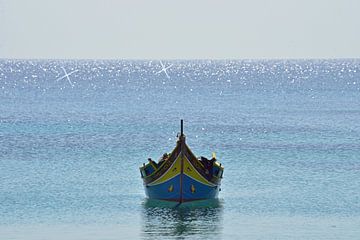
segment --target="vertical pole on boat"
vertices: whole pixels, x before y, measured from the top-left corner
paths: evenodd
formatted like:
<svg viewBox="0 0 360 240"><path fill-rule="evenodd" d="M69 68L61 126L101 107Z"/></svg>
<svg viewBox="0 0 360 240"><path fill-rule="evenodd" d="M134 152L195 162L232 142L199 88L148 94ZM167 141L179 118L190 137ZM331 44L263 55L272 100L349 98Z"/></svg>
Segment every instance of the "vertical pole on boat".
<svg viewBox="0 0 360 240"><path fill-rule="evenodd" d="M181 119L181 137L183 134L183 119Z"/></svg>
<svg viewBox="0 0 360 240"><path fill-rule="evenodd" d="M180 142L181 146L180 144L181 163L180 178L180 190L179 203L180 205L183 201L183 175L184 169L183 171L184 165L184 153L185 147L183 131L183 119L181 119L181 129Z"/></svg>

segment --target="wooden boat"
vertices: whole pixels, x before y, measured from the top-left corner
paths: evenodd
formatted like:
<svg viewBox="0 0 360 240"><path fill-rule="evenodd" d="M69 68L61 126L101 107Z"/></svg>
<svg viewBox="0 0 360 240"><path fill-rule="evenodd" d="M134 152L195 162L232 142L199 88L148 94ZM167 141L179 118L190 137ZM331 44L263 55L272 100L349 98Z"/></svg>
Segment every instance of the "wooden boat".
<svg viewBox="0 0 360 240"><path fill-rule="evenodd" d="M183 132L183 120L181 120L181 132L178 138L176 146L169 155L165 154L162 159L160 159L158 163L150 159L148 163L143 165L140 169L141 176L143 180L146 194L149 199L155 199L179 202L179 203L197 200L213 199L217 197L220 189L224 168L217 160L214 153L211 160L202 157L197 159L185 142L186 138Z"/></svg>

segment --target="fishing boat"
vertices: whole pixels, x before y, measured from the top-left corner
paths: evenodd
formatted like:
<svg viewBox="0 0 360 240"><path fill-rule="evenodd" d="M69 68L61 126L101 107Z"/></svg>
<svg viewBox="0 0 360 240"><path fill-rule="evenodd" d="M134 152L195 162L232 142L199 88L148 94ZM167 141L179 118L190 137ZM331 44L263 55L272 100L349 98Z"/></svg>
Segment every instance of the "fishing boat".
<svg viewBox="0 0 360 240"><path fill-rule="evenodd" d="M220 191L221 181L224 169L222 165L217 161L215 153L213 153L212 158L208 159L203 157L197 158L192 152L186 143L186 138L183 132L183 120L181 120L181 131L177 141L176 146L170 154L164 154L162 158L157 162L156 162L149 158L147 164L144 163L140 168L140 172L144 183L145 193L149 199L172 201L181 203L190 201L212 199L217 198Z"/></svg>

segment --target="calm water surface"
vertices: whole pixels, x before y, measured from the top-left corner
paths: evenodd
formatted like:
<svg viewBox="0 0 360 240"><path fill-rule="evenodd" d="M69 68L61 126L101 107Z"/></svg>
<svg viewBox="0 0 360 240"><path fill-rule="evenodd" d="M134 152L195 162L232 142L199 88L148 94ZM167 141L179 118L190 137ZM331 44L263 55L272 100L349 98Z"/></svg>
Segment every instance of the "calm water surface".
<svg viewBox="0 0 360 240"><path fill-rule="evenodd" d="M169 78L161 71L160 61L106 61L0 60L0 237L4 239L205 239L360 239L360 60L224 61L164 61L165 66L174 64L168 71ZM209 157L214 150L225 169L220 199L216 201L181 205L175 208L171 205L146 200L138 168L148 157L157 158L174 147L181 117L184 121L188 144L196 154ZM71 75L66 79L64 70Z"/></svg>

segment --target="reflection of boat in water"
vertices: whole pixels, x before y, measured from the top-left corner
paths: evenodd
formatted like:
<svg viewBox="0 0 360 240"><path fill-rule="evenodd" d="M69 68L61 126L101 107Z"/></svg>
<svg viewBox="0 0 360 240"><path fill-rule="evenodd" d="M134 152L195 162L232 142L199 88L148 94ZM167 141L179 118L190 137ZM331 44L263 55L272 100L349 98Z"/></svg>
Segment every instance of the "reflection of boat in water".
<svg viewBox="0 0 360 240"><path fill-rule="evenodd" d="M199 201L188 202L180 205L178 203L174 209L175 203L150 199L146 199L143 205L143 213L142 236L143 239L187 239L189 236L189 239L220 239L222 230L222 212L223 208L221 203L218 199L214 199Z"/></svg>
<svg viewBox="0 0 360 240"><path fill-rule="evenodd" d="M149 163L143 165L140 170L144 183L146 195L151 199L155 199L173 201L181 203L194 200L213 199L217 197L220 190L221 181L224 169L219 162L217 162L215 154L214 153L212 159L209 160L203 157L197 159L185 142L185 136L183 133L183 122L181 119L181 133L178 139L177 144L173 151L169 155L164 154L163 158L157 163L149 158Z"/></svg>

